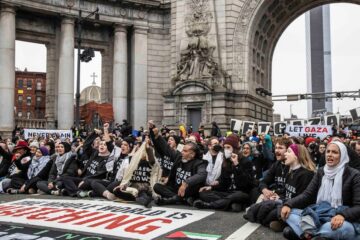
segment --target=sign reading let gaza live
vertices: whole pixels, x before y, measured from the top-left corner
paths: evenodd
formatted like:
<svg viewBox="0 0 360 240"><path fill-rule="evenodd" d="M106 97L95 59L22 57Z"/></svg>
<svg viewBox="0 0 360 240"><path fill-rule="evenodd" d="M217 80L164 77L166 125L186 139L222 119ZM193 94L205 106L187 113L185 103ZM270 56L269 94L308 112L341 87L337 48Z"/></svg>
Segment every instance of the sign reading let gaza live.
<svg viewBox="0 0 360 240"><path fill-rule="evenodd" d="M38 226L79 232L97 234L115 239L128 238L149 240L154 239L173 230L204 218L214 213L213 212L192 210L190 211L186 210L154 207L149 209L137 205L93 200L81 200L77 201L69 200L51 200L25 199L19 201L4 203L0 204L0 221L8 223L23 224L34 226Z"/></svg>
<svg viewBox="0 0 360 240"><path fill-rule="evenodd" d="M311 137L323 139L329 135L332 135L332 131L331 126L320 126L322 125L316 126L311 126L293 125L287 125L286 128L286 132L290 134L290 136L303 137Z"/></svg>

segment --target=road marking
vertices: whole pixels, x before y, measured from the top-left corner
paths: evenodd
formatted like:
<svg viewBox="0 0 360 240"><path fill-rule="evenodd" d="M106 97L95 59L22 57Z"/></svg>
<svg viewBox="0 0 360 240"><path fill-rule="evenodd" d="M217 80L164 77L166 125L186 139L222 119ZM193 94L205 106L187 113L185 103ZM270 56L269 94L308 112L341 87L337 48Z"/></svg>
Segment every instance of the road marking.
<svg viewBox="0 0 360 240"><path fill-rule="evenodd" d="M259 227L261 226L260 224L248 222L249 223L247 223L237 230L226 239L227 240L244 240L250 235Z"/></svg>

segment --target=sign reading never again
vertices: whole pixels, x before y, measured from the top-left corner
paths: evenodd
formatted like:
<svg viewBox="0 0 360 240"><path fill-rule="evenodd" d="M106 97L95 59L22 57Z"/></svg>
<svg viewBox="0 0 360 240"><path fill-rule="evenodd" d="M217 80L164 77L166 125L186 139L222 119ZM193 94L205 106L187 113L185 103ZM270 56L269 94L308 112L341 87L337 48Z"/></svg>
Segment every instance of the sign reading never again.
<svg viewBox="0 0 360 240"><path fill-rule="evenodd" d="M173 230L204 218L214 213L213 212L203 211L175 209L154 207L149 209L137 205L91 200L80 200L75 202L71 200L25 199L17 201L4 203L0 204L0 218L2 222L19 224L23 224L67 230L71 230L75 229L78 232L98 234L106 236L131 238L148 240L156 238Z"/></svg>

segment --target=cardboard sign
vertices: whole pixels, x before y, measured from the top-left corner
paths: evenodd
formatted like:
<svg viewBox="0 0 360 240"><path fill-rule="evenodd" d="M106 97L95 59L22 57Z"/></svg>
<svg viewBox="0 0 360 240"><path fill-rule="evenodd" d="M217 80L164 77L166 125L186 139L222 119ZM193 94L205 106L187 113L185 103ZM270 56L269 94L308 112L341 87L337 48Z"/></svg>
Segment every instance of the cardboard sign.
<svg viewBox="0 0 360 240"><path fill-rule="evenodd" d="M242 132L244 135L247 131L251 131L253 130L255 126L255 122L247 121L243 121L242 128Z"/></svg>
<svg viewBox="0 0 360 240"><path fill-rule="evenodd" d="M290 125L305 125L305 120L291 120L290 123Z"/></svg>
<svg viewBox="0 0 360 240"><path fill-rule="evenodd" d="M360 108L354 108L356 109L352 109L351 108L350 113L352 117L352 119L354 122L360 120Z"/></svg>
<svg viewBox="0 0 360 240"><path fill-rule="evenodd" d="M274 122L274 135L276 136L283 135L285 131L287 124L286 122Z"/></svg>
<svg viewBox="0 0 360 240"><path fill-rule="evenodd" d="M326 126L322 125L316 126L308 126L292 125L288 125L286 128L286 132L290 134L290 136L301 137L311 137L323 139L329 135L332 135L332 131L331 126Z"/></svg>
<svg viewBox="0 0 360 240"><path fill-rule="evenodd" d="M309 118L307 122L308 122L307 125L320 125L321 123L321 118L320 117L316 117L314 118Z"/></svg>
<svg viewBox="0 0 360 240"><path fill-rule="evenodd" d="M64 140L67 138L68 138L72 141L73 138L71 130L61 130L35 129L24 129L24 135L25 139L37 137L41 137L49 139L50 138L59 138L63 140Z"/></svg>
<svg viewBox="0 0 360 240"><path fill-rule="evenodd" d="M230 128L232 132L237 131L239 133L240 133L242 125L242 121L240 120L235 119L231 119L230 126Z"/></svg>
<svg viewBox="0 0 360 240"><path fill-rule="evenodd" d="M269 131L271 126L271 122L258 122L258 132L259 134L262 133L268 134Z"/></svg>
<svg viewBox="0 0 360 240"><path fill-rule="evenodd" d="M0 217L1 221L9 223L14 223L68 230L76 229L77 232L97 234L119 238L129 238L146 240L150 239L154 239L164 234L213 214L213 212L181 209L162 208L154 207L150 209L137 205L104 201L90 200L73 200L25 199L19 201L4 203L0 204Z"/></svg>
<svg viewBox="0 0 360 240"><path fill-rule="evenodd" d="M340 121L340 117L339 114L335 114L337 115L330 115L324 116L325 124L330 126L334 125L339 126Z"/></svg>

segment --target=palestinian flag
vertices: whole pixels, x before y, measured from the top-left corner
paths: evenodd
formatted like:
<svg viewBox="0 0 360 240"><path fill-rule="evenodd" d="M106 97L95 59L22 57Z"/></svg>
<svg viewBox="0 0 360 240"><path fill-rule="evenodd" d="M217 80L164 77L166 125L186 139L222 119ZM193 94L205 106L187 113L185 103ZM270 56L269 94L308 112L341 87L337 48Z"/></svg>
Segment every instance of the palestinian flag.
<svg viewBox="0 0 360 240"><path fill-rule="evenodd" d="M178 231L167 236L165 237L171 239L191 240L216 240L221 238L223 236L219 235L215 235L196 233L182 231Z"/></svg>

